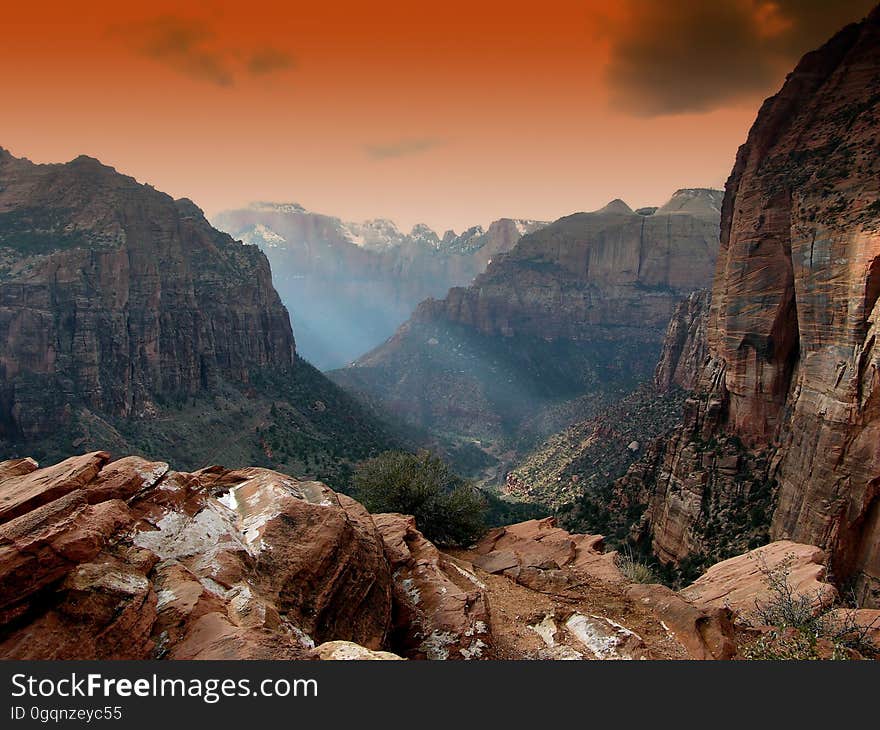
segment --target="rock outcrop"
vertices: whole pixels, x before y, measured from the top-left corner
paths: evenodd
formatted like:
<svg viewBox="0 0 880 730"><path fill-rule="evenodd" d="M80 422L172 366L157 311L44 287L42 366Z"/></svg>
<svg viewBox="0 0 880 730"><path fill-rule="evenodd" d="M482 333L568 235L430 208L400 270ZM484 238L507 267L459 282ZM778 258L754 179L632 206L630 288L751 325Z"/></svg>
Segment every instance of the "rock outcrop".
<svg viewBox="0 0 880 730"><path fill-rule="evenodd" d="M105 451L71 458L57 465L3 478L0 487L4 508L0 521L0 657L24 659L183 659L302 658L319 642L333 640L352 641L369 649L383 648L391 626L392 580L382 540L369 514L357 503L317 482L302 482L265 469L226 470L215 466L195 473L172 472L166 464L130 457L113 462ZM1 471L17 468L7 462Z"/></svg>
<svg viewBox="0 0 880 730"><path fill-rule="evenodd" d="M260 247L271 263L275 285L286 306L292 311L299 353L322 369L342 367L385 341L410 315L418 303L429 297L442 297L451 287L468 285L499 254L510 250L522 236L547 225L538 221L503 219L494 222L486 229L476 225L458 236L450 231L442 238L422 223L407 234L397 229L393 222L382 219L350 224L334 217L311 212L296 204L255 203L248 207L219 213L213 222L233 236Z"/></svg>
<svg viewBox="0 0 880 730"><path fill-rule="evenodd" d="M707 328L709 311L710 291L700 290L691 294L677 306L673 313L666 331L659 360L654 373L654 387L660 391L666 391L675 386L691 392L697 387L707 356Z"/></svg>
<svg viewBox="0 0 880 730"><path fill-rule="evenodd" d="M393 573L394 595L394 645L409 658L440 659L478 659L491 657L491 630L483 583L476 577L471 566L442 553L417 530L414 517L398 514L380 514L373 517L384 542L386 554Z"/></svg>
<svg viewBox="0 0 880 730"><path fill-rule="evenodd" d="M680 591L680 595L701 609L730 608L735 614L748 618L759 607L773 601L771 581L776 580L784 581L794 596L805 596L814 601L817 610L831 606L839 598L836 589L827 581L826 556L822 549L782 539L711 566L699 579Z"/></svg>
<svg viewBox="0 0 880 730"><path fill-rule="evenodd" d="M745 144L740 148L727 188L722 213L721 244L707 330L708 358L701 374L697 396L686 411L685 424L661 449L656 465L633 467L651 472L641 484L654 495L645 519L656 551L664 558L679 560L693 550L692 536L712 522L715 534L732 524L716 506L749 497L762 483L773 492L771 503L761 502L771 537L818 545L829 553L835 579L854 583L862 603L880 605L880 352L877 347L880 282L880 159L876 146L880 117L876 90L880 72L880 8L863 21L846 27L823 47L805 56L777 95L765 102ZM768 466L737 484L712 483L725 462L706 465L715 441L729 443L721 459L742 458L741 443Z"/></svg>

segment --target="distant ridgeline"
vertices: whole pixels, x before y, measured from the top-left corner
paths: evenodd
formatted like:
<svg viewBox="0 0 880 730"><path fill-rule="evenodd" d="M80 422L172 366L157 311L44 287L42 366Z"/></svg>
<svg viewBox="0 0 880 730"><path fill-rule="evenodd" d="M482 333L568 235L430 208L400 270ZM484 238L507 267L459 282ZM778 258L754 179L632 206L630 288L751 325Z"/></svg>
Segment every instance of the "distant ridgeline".
<svg viewBox="0 0 880 730"><path fill-rule="evenodd" d="M542 439L572 423L589 417L611 397L620 398L652 375L669 317L682 298L710 283L718 250L721 191L693 189L678 191L664 207L635 212L618 199L599 211L568 216L523 237L508 253L498 255L468 288L452 288L443 299L427 299L390 340L343 369L332 372L331 378L417 427L426 429L453 451L467 446L481 450L486 455L480 471L486 478L503 477L506 466Z"/></svg>
<svg viewBox="0 0 880 730"><path fill-rule="evenodd" d="M340 489L345 486L351 463L397 443L383 424L296 355L288 313L272 285L269 263L256 246L243 245L211 227L200 210L189 200L175 200L90 158L80 157L67 164L37 165L0 150L0 459L23 454L52 460L92 449L170 457L178 468L194 469L215 461L230 466L257 464L324 479Z"/></svg>
<svg viewBox="0 0 880 730"><path fill-rule="evenodd" d="M424 298L443 296L450 287L469 284L494 256L511 249L522 236L547 224L530 220L500 219L485 229L477 225L458 235L449 230L441 237L424 224L415 225L409 234L402 233L392 221L379 219L350 224L334 217L311 212L296 204L254 203L249 207L220 213L214 220L215 226L248 243L257 245L269 258L276 288L291 314L300 354L321 369L341 367L386 340Z"/></svg>

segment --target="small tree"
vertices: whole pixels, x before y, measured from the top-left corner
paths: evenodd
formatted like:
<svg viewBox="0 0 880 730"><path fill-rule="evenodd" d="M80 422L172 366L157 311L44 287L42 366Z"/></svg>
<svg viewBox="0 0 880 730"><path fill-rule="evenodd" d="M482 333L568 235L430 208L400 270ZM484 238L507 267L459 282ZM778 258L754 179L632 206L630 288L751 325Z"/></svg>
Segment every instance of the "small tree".
<svg viewBox="0 0 880 730"><path fill-rule="evenodd" d="M486 501L478 490L452 472L442 460L425 451L417 455L403 452L386 452L365 462L358 467L354 479L357 497L371 513L396 512L413 515L417 526L429 540L443 546L459 546L471 544L485 532Z"/></svg>

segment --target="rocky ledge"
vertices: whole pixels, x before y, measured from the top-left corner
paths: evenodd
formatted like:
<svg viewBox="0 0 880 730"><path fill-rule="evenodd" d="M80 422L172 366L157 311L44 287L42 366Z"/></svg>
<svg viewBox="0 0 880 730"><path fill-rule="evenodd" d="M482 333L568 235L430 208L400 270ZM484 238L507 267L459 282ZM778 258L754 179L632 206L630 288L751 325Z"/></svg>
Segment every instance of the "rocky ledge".
<svg viewBox="0 0 880 730"><path fill-rule="evenodd" d="M396 659L576 658L581 659L671 658L732 658L738 651L737 613L723 599L732 596L739 607L759 595L758 574L747 555L721 564L680 594L660 585L631 585L619 569L616 554L603 552L601 536L571 535L549 518L493 529L472 549L443 553L419 532L412 517L395 514L370 515L359 503L318 482L300 481L264 468L230 470L214 466L191 473L174 472L167 464L130 456L115 461L99 450L43 468L30 458L0 462L0 659ZM820 550L787 542L766 553L763 564L795 559L796 589L835 594L824 581Z"/></svg>

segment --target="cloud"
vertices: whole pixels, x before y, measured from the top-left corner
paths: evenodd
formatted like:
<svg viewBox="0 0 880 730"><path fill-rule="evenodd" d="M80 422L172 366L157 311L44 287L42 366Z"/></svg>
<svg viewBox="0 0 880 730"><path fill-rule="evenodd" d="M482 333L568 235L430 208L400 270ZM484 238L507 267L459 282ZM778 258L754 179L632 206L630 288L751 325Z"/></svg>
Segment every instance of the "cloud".
<svg viewBox="0 0 880 730"><path fill-rule="evenodd" d="M111 28L111 35L121 38L135 53L161 63L184 75L220 86L232 86L239 72L262 76L291 68L293 64L292 56L281 50L270 47L248 50L227 47L222 44L211 26L203 20L171 16L165 16L145 21Z"/></svg>
<svg viewBox="0 0 880 730"><path fill-rule="evenodd" d="M707 3L700 0L628 0L629 17L609 30L610 60L605 74L612 105L637 117L709 111L740 100L770 93L805 52L819 45L845 24L863 17L873 6L874 0L722 0Z"/></svg>
<svg viewBox="0 0 880 730"><path fill-rule="evenodd" d="M295 64L293 57L285 52L272 48L264 48L253 52L250 56L247 62L247 68L250 73L254 75L264 75L292 68Z"/></svg>
<svg viewBox="0 0 880 730"><path fill-rule="evenodd" d="M365 150L368 156L376 160L380 160L410 156L424 152L445 145L447 141L439 138L425 137L421 138L411 138L398 140L387 143L365 145Z"/></svg>

